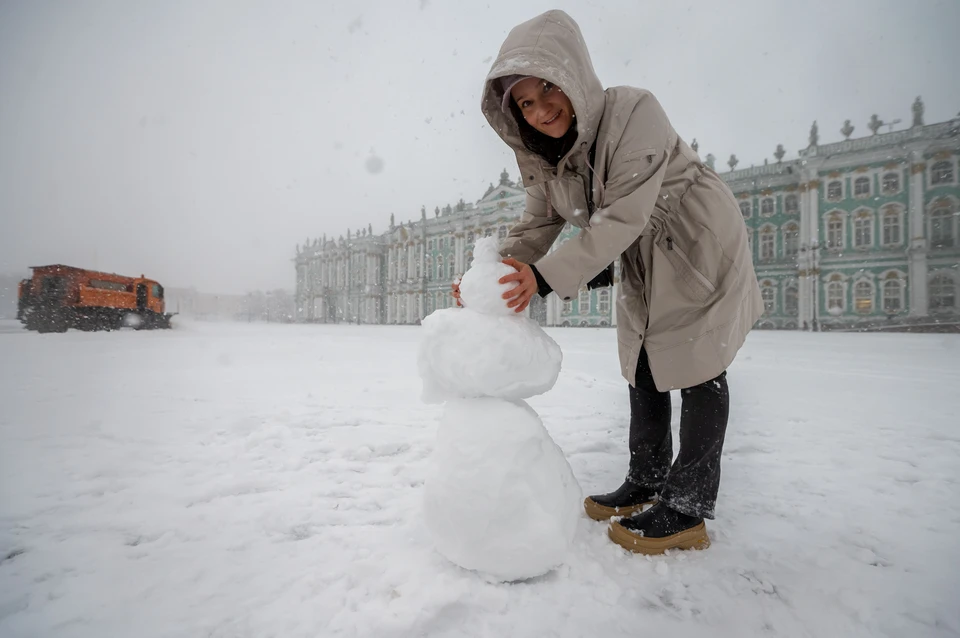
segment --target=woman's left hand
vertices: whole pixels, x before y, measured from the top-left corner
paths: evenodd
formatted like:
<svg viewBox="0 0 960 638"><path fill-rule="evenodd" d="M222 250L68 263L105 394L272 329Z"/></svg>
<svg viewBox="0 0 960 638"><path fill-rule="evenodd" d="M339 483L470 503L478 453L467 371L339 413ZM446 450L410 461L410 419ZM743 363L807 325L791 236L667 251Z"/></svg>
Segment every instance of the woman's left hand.
<svg viewBox="0 0 960 638"><path fill-rule="evenodd" d="M539 291L536 277L529 265L508 257L502 262L514 268L518 271L507 275L499 279L499 283L504 284L514 281L519 282L516 287L504 293L502 297L508 301L507 306L514 309L518 313L526 309L533 295Z"/></svg>

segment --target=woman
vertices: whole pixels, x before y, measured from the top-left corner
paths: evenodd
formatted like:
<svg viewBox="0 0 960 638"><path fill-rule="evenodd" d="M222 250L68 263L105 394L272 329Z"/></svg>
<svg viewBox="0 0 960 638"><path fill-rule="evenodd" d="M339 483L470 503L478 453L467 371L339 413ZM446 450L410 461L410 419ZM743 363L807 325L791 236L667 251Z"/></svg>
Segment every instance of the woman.
<svg viewBox="0 0 960 638"><path fill-rule="evenodd" d="M502 257L518 271L500 280L519 284L503 296L518 313L526 308L534 293L572 299L583 286L602 283L620 258L617 337L621 369L630 386L630 463L625 482L617 490L585 499L586 514L599 521L622 515L609 531L612 540L632 551L658 553L671 548L702 548L710 545L703 519L712 519L719 485L721 452L727 423L729 400L725 372L763 308L739 207L727 186L676 133L656 99L649 92L631 87L602 88L577 24L563 11L550 11L512 29L487 77L481 108L492 127L515 152L526 191L526 210L501 247ZM679 456L672 462L670 393L680 388L682 402ZM566 222L580 228L580 235L547 254Z"/></svg>

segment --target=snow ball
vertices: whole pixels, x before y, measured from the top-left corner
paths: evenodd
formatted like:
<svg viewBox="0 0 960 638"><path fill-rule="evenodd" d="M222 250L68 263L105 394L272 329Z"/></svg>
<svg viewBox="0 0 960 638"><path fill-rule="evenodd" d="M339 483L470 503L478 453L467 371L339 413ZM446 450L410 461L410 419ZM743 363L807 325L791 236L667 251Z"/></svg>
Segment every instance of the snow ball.
<svg viewBox="0 0 960 638"><path fill-rule="evenodd" d="M582 492L563 453L551 438L536 413L526 403L487 398L449 402L444 409L431 462L432 467L424 486L424 510L425 524L439 552L453 563L497 581L515 581L539 576L562 564L568 555L582 511Z"/></svg>
<svg viewBox="0 0 960 638"><path fill-rule="evenodd" d="M383 171L384 165L384 161L379 157L375 155L371 155L371 156L367 158L365 165L368 172L372 174L377 174Z"/></svg>
<svg viewBox="0 0 960 638"><path fill-rule="evenodd" d="M430 404L452 399L489 396L512 400L525 399L549 391L555 383L561 369L562 352L559 346L534 320L521 316L499 316L480 314L472 306L461 309L443 309L430 314L422 322L423 333L418 352L418 369L423 382L422 400Z"/></svg>
<svg viewBox="0 0 960 638"><path fill-rule="evenodd" d="M517 286L516 281L501 285L498 279L517 270L503 263L500 256L498 239L491 237L485 237L477 241L474 250L474 260L472 266L463 276L460 283L460 294L464 306L483 314L516 315L514 309L507 307L507 301L502 298L503 293Z"/></svg>

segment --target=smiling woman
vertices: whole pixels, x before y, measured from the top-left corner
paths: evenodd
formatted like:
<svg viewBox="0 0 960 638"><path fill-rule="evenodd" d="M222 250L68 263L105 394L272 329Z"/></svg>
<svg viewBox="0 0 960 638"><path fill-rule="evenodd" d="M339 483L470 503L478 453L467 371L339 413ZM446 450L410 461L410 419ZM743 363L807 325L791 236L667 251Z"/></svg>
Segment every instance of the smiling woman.
<svg viewBox="0 0 960 638"><path fill-rule="evenodd" d="M712 518L719 485L721 453L729 404L725 372L763 308L740 209L728 187L677 134L656 98L649 91L623 86L603 90L578 25L562 11L550 11L512 29L486 79L481 108L490 124L516 155L527 197L525 213L501 243L501 257L517 271L501 278L500 283L518 282L504 294L508 308L523 312L533 295L555 292L566 301L578 297L584 311L583 289L612 284L611 264L619 260L618 339L621 368L631 387L630 469L623 485L613 492L589 497L584 504L588 515L599 520L628 515L613 526L610 539L632 550L656 554L670 548L703 548L709 544L703 518ZM681 449L671 468L670 392L682 388ZM550 250L566 222L581 229L579 237Z"/></svg>
<svg viewBox="0 0 960 638"><path fill-rule="evenodd" d="M501 111L511 113L518 126L521 138L527 148L541 156L554 165L571 150L578 136L575 120L576 116L572 103L563 89L552 82L531 76L513 75L500 79L503 92Z"/></svg>

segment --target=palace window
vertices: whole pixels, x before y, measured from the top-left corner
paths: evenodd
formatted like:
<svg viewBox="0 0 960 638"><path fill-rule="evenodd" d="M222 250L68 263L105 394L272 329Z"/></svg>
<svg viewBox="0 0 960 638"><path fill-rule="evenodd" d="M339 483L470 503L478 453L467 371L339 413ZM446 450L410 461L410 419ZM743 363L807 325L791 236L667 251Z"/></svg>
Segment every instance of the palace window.
<svg viewBox="0 0 960 638"><path fill-rule="evenodd" d="M929 296L931 310L947 310L956 308L956 285L953 279L949 275L941 273L936 275L929 280L928 292Z"/></svg>
<svg viewBox="0 0 960 638"><path fill-rule="evenodd" d="M890 172L884 174L882 180L882 193L888 195L895 194L900 191L900 177L899 173Z"/></svg>
<svg viewBox="0 0 960 638"><path fill-rule="evenodd" d="M784 310L787 315L793 316L797 315L799 306L798 301L799 297L798 292L798 287L792 284L787 286L784 293Z"/></svg>
<svg viewBox="0 0 960 638"><path fill-rule="evenodd" d="M864 210L856 214L854 221L854 247L862 249L870 247L873 243L873 214Z"/></svg>
<svg viewBox="0 0 960 638"><path fill-rule="evenodd" d="M775 259L775 230L771 227L766 227L760 231L760 259L763 261L771 261Z"/></svg>
<svg viewBox="0 0 960 638"><path fill-rule="evenodd" d="M896 313L902 311L902 285L899 279L888 279L883 284L883 310L887 313ZM897 277L896 273L891 273L892 277Z"/></svg>
<svg viewBox="0 0 960 638"><path fill-rule="evenodd" d="M503 241L508 235L508 231L507 226L501 225L498 229L498 240Z"/></svg>
<svg viewBox="0 0 960 638"><path fill-rule="evenodd" d="M901 228L902 210L899 206L893 205L887 205L883 210L882 225L883 223L883 244L886 246L895 246L900 244L902 235Z"/></svg>
<svg viewBox="0 0 960 638"><path fill-rule="evenodd" d="M775 209L775 203L773 198L764 198L761 202L761 211L760 213L762 217L769 217L774 215Z"/></svg>
<svg viewBox="0 0 960 638"><path fill-rule="evenodd" d="M854 182L854 193L855 197L862 198L869 197L871 193L871 182L869 177L857 177Z"/></svg>
<svg viewBox="0 0 960 638"><path fill-rule="evenodd" d="M854 289L854 300L856 312L860 314L869 314L873 311L874 297L874 289L873 285L870 281L862 280L856 283Z"/></svg>
<svg viewBox="0 0 960 638"><path fill-rule="evenodd" d="M764 305L764 314L768 315L774 313L776 308L776 290L772 282L764 282L761 291L762 298Z"/></svg>
<svg viewBox="0 0 960 638"><path fill-rule="evenodd" d="M799 226L795 223L791 222L784 226L783 231L783 247L785 259L795 259L799 251Z"/></svg>
<svg viewBox="0 0 960 638"><path fill-rule="evenodd" d="M837 201L841 200L843 191L842 182L838 180L828 182L827 189L827 200L832 201Z"/></svg>
<svg viewBox="0 0 960 638"><path fill-rule="evenodd" d="M610 291L605 289L598 292L598 312L602 315L608 315L610 312Z"/></svg>
<svg viewBox="0 0 960 638"><path fill-rule="evenodd" d="M931 184L934 186L941 185L952 184L954 180L953 171L953 164L949 161L941 161L934 164L931 170Z"/></svg>
<svg viewBox="0 0 960 638"><path fill-rule="evenodd" d="M842 313L844 309L844 289L842 281L831 281L827 286L826 290L827 296L827 307L828 311L838 311Z"/></svg>
<svg viewBox="0 0 960 638"><path fill-rule="evenodd" d="M952 247L954 244L954 237L955 215L950 204L940 204L934 208L930 215L930 233L931 247L938 248Z"/></svg>
<svg viewBox="0 0 960 638"><path fill-rule="evenodd" d="M579 294L578 301L578 310L581 315L589 314L590 310L590 306L591 292L588 290L581 290Z"/></svg>
<svg viewBox="0 0 960 638"><path fill-rule="evenodd" d="M572 313L572 300L564 300L562 308L562 314L567 315Z"/></svg>
<svg viewBox="0 0 960 638"><path fill-rule="evenodd" d="M827 225L827 247L829 250L840 251L844 246L844 221L842 215L835 213L828 218Z"/></svg>
<svg viewBox="0 0 960 638"><path fill-rule="evenodd" d="M793 214L797 214L799 211L799 203L797 195L793 194L788 194L784 199L784 212L789 215Z"/></svg>
<svg viewBox="0 0 960 638"><path fill-rule="evenodd" d="M750 201L740 201L739 207L744 218L750 218L752 214L751 204Z"/></svg>

